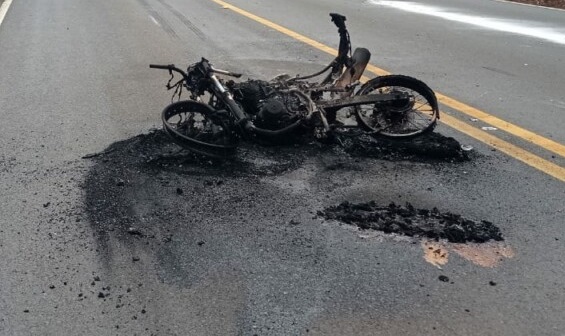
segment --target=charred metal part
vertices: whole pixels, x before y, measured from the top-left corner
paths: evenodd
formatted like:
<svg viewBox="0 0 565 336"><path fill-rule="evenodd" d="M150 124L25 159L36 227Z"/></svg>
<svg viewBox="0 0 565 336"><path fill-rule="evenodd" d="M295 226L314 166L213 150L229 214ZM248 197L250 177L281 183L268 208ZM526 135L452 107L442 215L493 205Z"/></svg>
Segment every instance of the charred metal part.
<svg viewBox="0 0 565 336"><path fill-rule="evenodd" d="M268 82L263 81L259 80L250 80L240 83L234 83L228 86L234 94L234 98L237 102L241 104L244 110L248 113L252 115L256 115L260 110L262 100L266 99L271 91L271 89Z"/></svg>
<svg viewBox="0 0 565 336"><path fill-rule="evenodd" d="M259 111L255 120L255 124L260 127L270 130L278 130L283 128L287 126L292 122L293 116L291 111L287 107L283 101L277 97L271 97L263 102L261 110Z"/></svg>
<svg viewBox="0 0 565 336"><path fill-rule="evenodd" d="M322 108L341 108L351 106L361 105L366 104L384 104L394 102L400 99L409 99L408 95L401 93L395 94L373 94L357 96L343 98L339 99L317 102L317 105Z"/></svg>
<svg viewBox="0 0 565 336"><path fill-rule="evenodd" d="M369 62L371 55L368 49L362 48L356 48L351 58L351 66L345 71L344 71L340 77L334 84L335 87L339 87L346 88L353 83L360 79L366 67Z"/></svg>

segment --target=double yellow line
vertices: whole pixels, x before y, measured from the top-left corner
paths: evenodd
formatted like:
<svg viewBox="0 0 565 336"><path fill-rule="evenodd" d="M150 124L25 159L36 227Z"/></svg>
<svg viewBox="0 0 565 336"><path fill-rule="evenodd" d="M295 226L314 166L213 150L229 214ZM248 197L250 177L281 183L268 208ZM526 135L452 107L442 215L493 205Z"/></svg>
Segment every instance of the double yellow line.
<svg viewBox="0 0 565 336"><path fill-rule="evenodd" d="M521 148L466 123L448 114L442 112L441 121L445 124L492 147L541 171L565 183L565 168L548 161ZM489 114L440 93L436 93L439 102L455 110L489 124L501 130L525 140L560 156L565 158L565 146ZM230 4L221 0L211 0L223 7L286 35L336 57L337 50L296 32ZM385 75L390 73L369 63L366 70L376 75Z"/></svg>

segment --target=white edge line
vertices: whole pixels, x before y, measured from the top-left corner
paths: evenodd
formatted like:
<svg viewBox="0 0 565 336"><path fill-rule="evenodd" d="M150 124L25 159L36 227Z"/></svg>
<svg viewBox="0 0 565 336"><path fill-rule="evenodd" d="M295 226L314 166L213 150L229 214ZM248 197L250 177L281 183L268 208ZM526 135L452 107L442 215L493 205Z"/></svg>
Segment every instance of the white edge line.
<svg viewBox="0 0 565 336"><path fill-rule="evenodd" d="M443 8L431 6L415 2L409 2L385 0L369 0L372 4L389 7L409 12L441 18L445 20L468 24L500 32L520 35L545 40L554 43L565 45L565 35L560 30L550 27L529 27L526 25L522 25L506 19L493 17L484 17L475 15L471 15L448 11Z"/></svg>
<svg viewBox="0 0 565 336"><path fill-rule="evenodd" d="M152 16L150 14L149 17L157 26L161 27L160 23Z"/></svg>
<svg viewBox="0 0 565 336"><path fill-rule="evenodd" d="M538 8L547 9L557 11L565 11L565 9L558 8L546 6L536 5L524 3L508 0L495 0L493 1L511 4L521 5L524 6Z"/></svg>
<svg viewBox="0 0 565 336"><path fill-rule="evenodd" d="M0 7L0 25L1 25L11 4L12 2L12 0L5 0Z"/></svg>

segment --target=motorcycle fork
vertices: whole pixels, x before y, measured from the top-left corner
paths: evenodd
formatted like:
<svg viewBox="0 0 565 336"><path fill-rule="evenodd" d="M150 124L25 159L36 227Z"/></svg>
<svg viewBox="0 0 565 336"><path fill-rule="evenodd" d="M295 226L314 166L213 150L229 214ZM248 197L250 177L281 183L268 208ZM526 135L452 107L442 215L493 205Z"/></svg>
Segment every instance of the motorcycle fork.
<svg viewBox="0 0 565 336"><path fill-rule="evenodd" d="M249 122L249 118L248 117L233 98L232 94L224 87L220 81L214 74L209 75L213 85L217 91L218 96L221 98L237 120L237 124L238 124L243 128L247 127Z"/></svg>

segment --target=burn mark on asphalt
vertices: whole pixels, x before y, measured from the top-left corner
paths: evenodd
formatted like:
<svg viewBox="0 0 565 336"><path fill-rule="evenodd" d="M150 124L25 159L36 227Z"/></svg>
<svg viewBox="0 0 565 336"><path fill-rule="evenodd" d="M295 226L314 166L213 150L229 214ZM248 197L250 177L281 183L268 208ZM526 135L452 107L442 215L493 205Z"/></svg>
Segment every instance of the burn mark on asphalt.
<svg viewBox="0 0 565 336"><path fill-rule="evenodd" d="M439 268L444 265L447 264L448 260L449 253L447 249L438 242L432 241L423 241L422 245L424 253L424 259L429 263Z"/></svg>
<svg viewBox="0 0 565 336"><path fill-rule="evenodd" d="M425 261L441 269L445 265L448 263L450 254L455 254L464 259L478 266L489 268L493 268L497 266L506 259L513 258L515 255L514 249L505 242L499 242L493 241L485 243L451 243L444 241L439 241L424 239L421 244L424 253L423 257Z"/></svg>
<svg viewBox="0 0 565 336"><path fill-rule="evenodd" d="M214 214L193 213L199 208L214 208L224 216L241 217L236 209L246 202L261 216L272 210L269 204L290 197L274 190L265 189L261 179L285 174L303 167L306 161L313 157L323 158L314 169L322 171L362 171L363 160L379 160L421 162L451 162L469 160L456 140L434 133L408 140L393 140L377 138L352 137L343 140L340 145L330 145L307 139L297 144L284 146L263 146L246 143L241 145L237 156L230 160L214 160L185 151L170 141L164 132L158 130L115 143L99 154L86 156L95 163L88 173L84 186L86 191L85 204L88 217L97 238L102 259L110 259L112 255L112 237L125 242L125 246L151 241L166 244L170 241L177 224L201 220L208 221L214 220ZM470 238L464 233L462 238L455 225L450 232L453 239L482 239L476 235Z"/></svg>
<svg viewBox="0 0 565 336"><path fill-rule="evenodd" d="M141 288L113 277L116 268L129 267L133 273L155 267L160 280L180 286L196 288L219 269L236 278L239 267L249 267L249 272L261 272L262 265L248 265L242 256L260 257L269 264L282 261L292 267L307 268L314 274L323 274L329 247L321 237L325 229L310 220L321 201L335 194L335 189L349 190L354 181L371 173L365 168L380 166L380 161L402 161L402 165L436 169L435 162L449 169L453 162L467 160L458 145L445 145L455 141L435 133L428 138L439 143L435 149L425 142L426 149L416 150L404 141L358 138L345 139L340 146L320 143L311 139L291 146L265 146L243 143L235 159L220 161L198 156L182 150L161 131L155 131L112 144L101 153L86 156L92 164L84 182L86 218L96 242L101 265L106 269L102 282L98 276L91 282L89 299L98 301L107 309L113 308L130 312L144 308L134 304L132 298L145 294L132 292L130 288ZM310 296L310 281L296 280L296 288L303 288L306 302L316 298ZM309 186L295 193L288 190L289 183ZM278 307L288 304L283 297L271 300ZM123 288L123 292L109 291L108 284L113 288ZM300 303L293 304L292 309L303 309ZM420 162L432 163L423 166Z"/></svg>

